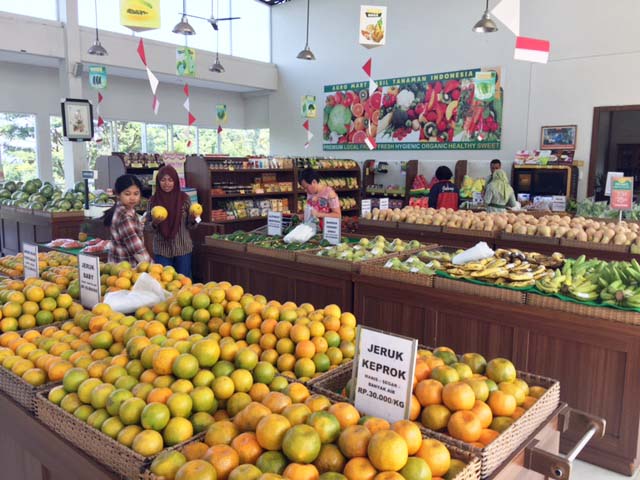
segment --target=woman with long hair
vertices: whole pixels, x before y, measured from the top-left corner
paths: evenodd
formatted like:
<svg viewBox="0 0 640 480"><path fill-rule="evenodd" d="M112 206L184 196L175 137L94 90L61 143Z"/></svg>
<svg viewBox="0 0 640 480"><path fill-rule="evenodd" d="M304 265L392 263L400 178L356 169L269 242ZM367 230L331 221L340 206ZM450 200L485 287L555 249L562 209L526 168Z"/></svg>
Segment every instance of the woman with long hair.
<svg viewBox="0 0 640 480"><path fill-rule="evenodd" d="M178 273L191 277L192 265L191 265L193 245L189 231L197 226L196 220L190 213L191 202L186 194L181 191L178 173L172 166L164 166L159 171L156 178L156 187L155 194L151 197L148 207L149 216L152 220L152 227L154 231L153 246L155 262L167 266L173 266ZM151 210L157 206L162 206L167 210L168 216L165 220L159 221L153 219L150 214Z"/></svg>
<svg viewBox="0 0 640 480"><path fill-rule="evenodd" d="M111 233L111 246L108 259L110 263L128 262L133 266L143 262L147 262L151 260L144 244L143 225L135 210L140 203L142 184L136 176L127 174L121 176L116 180L114 189L118 198L116 204L104 213L103 219L104 225L110 227Z"/></svg>

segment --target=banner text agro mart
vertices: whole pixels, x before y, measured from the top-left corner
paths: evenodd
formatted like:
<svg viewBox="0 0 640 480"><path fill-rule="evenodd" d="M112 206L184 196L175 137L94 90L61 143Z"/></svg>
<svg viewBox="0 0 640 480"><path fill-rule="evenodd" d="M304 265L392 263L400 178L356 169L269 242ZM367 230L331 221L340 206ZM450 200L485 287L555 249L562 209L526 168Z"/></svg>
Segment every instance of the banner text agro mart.
<svg viewBox="0 0 640 480"><path fill-rule="evenodd" d="M502 119L503 91L500 85L500 68L484 69L477 68L456 71L377 80L378 89L369 96L369 81L363 81L324 86L325 97L323 131L323 150L368 150L365 141L367 137L375 138L378 150L500 150ZM486 100L479 100L475 93L476 72L495 72L495 93Z"/></svg>

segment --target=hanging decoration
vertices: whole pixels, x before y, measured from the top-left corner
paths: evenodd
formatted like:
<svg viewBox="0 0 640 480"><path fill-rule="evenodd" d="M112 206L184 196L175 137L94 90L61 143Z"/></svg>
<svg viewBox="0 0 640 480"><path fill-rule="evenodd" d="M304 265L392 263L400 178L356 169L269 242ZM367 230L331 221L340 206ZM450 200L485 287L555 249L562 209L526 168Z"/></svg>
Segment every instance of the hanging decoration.
<svg viewBox="0 0 640 480"><path fill-rule="evenodd" d="M490 13L501 22L518 37L520 34L520 0L502 0Z"/></svg>
<svg viewBox="0 0 640 480"><path fill-rule="evenodd" d="M369 82L369 97L375 99L374 93L375 93L378 87L377 83L372 79L372 59L370 58L362 67L368 78ZM374 130L373 122L369 120L367 128L367 133L364 142L369 149L370 150L374 150L377 146L375 138L377 133ZM376 102L372 107L378 110L381 108L381 102L382 98L380 95L380 102Z"/></svg>
<svg viewBox="0 0 640 480"><path fill-rule="evenodd" d="M361 5L360 9L359 40L360 45L369 48L373 48L385 45L386 41L387 11L387 6L377 6Z"/></svg>
<svg viewBox="0 0 640 480"><path fill-rule="evenodd" d="M97 90L101 90L107 88L107 70L106 66L90 65L88 67L88 71L89 83L90 87Z"/></svg>
<svg viewBox="0 0 640 480"><path fill-rule="evenodd" d="M516 39L516 44L515 48L514 59L524 61L548 64L550 49L550 41L518 36Z"/></svg>
<svg viewBox="0 0 640 480"><path fill-rule="evenodd" d="M97 113L97 127L95 133L95 143L102 143L103 139L102 132L103 134L104 121L101 115L100 111L102 102L104 98L101 92L98 92Z"/></svg>
<svg viewBox="0 0 640 480"><path fill-rule="evenodd" d="M302 118L316 118L317 114L317 101L315 95L304 95L301 99L301 114Z"/></svg>
<svg viewBox="0 0 640 480"><path fill-rule="evenodd" d="M120 0L120 24L136 32L148 30L159 29L161 25L160 4L160 0Z"/></svg>
<svg viewBox="0 0 640 480"><path fill-rule="evenodd" d="M302 125L305 130L306 130L307 136L307 140L305 143L304 148L307 149L309 148L311 140L312 140L313 136L312 132L310 131L310 127L309 120L306 120Z"/></svg>
<svg viewBox="0 0 640 480"><path fill-rule="evenodd" d="M157 115L159 107L159 100L157 94L157 89L159 82L157 78L149 68L147 62L143 39L140 39L139 44L137 50L139 56L146 69L147 74L153 96L152 108L155 114Z"/></svg>
<svg viewBox="0 0 640 480"><path fill-rule="evenodd" d="M186 99L183 105L186 110L187 110L188 114L188 127L191 127L195 123L196 119L190 111L190 95L189 86L186 82L183 89ZM189 138L187 142L187 147L190 148L192 144L190 130L189 131Z"/></svg>
<svg viewBox="0 0 640 480"><path fill-rule="evenodd" d="M185 45L184 47L178 47L176 50L176 72L178 76L191 77L196 77L196 50Z"/></svg>

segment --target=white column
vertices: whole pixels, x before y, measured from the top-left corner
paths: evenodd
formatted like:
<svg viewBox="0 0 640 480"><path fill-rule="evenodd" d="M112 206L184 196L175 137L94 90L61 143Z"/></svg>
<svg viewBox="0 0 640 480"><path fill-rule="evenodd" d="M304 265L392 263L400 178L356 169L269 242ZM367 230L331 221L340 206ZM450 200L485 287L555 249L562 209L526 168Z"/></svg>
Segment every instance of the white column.
<svg viewBox="0 0 640 480"><path fill-rule="evenodd" d="M37 160L38 176L41 180L46 181L53 182L52 153L51 149L50 118L48 113L38 113L36 117Z"/></svg>
<svg viewBox="0 0 640 480"><path fill-rule="evenodd" d="M65 59L60 61L59 75L61 90L66 98L83 98L82 76L74 77L73 72L74 65L81 62L81 49L90 47L86 45L81 45L78 18L78 0L58 0L59 4L60 21L65 24L65 44L66 54ZM65 183L68 188L72 187L76 181L80 181L82 169L87 168L86 147L85 142L74 142L64 141L64 161Z"/></svg>

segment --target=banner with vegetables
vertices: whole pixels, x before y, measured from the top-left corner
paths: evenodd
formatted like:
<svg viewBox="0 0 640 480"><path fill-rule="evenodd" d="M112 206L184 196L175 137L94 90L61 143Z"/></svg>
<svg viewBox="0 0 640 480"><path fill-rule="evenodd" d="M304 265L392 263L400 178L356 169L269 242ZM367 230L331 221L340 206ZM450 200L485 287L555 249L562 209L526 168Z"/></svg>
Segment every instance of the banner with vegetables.
<svg viewBox="0 0 640 480"><path fill-rule="evenodd" d="M370 136L375 138L378 150L500 150L501 140L503 91L500 85L501 73L499 68L478 68L451 72L378 80L378 89L370 96L368 81L354 83L324 86L325 99L323 133L323 150L368 150L365 140ZM475 92L476 88L483 91Z"/></svg>

